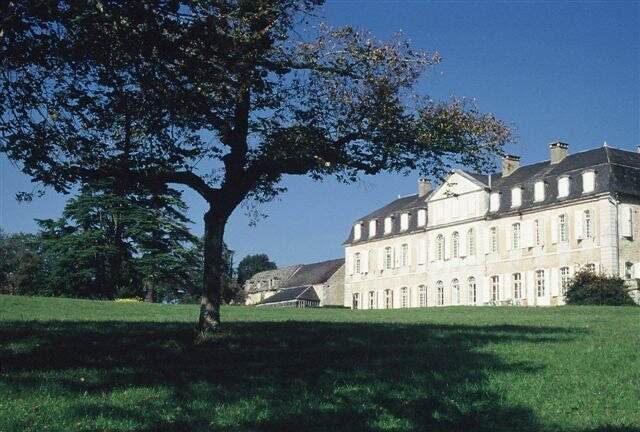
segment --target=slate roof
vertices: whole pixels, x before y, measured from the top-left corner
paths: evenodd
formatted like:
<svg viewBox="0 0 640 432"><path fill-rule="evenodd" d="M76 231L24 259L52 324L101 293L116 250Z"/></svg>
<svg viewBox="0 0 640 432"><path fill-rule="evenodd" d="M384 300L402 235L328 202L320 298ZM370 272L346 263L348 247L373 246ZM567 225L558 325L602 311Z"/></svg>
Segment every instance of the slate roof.
<svg viewBox="0 0 640 432"><path fill-rule="evenodd" d="M283 282L287 280L301 268L301 265L293 265L285 267L263 271L255 274L247 281L245 283L249 288L250 293L272 290L278 287L269 287L268 283L261 286L258 282L267 281L276 278L281 281L279 286L281 286Z"/></svg>
<svg viewBox="0 0 640 432"><path fill-rule="evenodd" d="M617 149L610 147L603 147L571 154L556 164L545 161L522 166L506 177L502 177L501 173L488 175L470 172L462 172L484 186L487 192L497 192L501 194L500 207L498 211L487 214L487 218L497 218L511 214L567 201L578 200L600 193L609 193L636 198L640 198L640 153ZM349 235L344 244L360 243L400 234L404 234L425 229L425 227L417 227L417 211L411 211L418 208L426 208L426 200L429 195L419 198L416 194L395 200L383 207L359 219L363 223L360 241L353 241L354 230L353 223ZM584 196L582 192L582 171L593 170L596 174L595 191ZM558 198L557 179L562 176L569 176L571 180L569 197ZM546 181L545 198L542 202L534 202L533 198L535 181ZM511 189L517 186L522 187L522 204L517 208L511 209ZM409 212L409 229L401 232L399 213ZM368 222L374 219L378 221L375 238L368 238ZM392 233L383 234L383 221L387 216L392 216Z"/></svg>
<svg viewBox="0 0 640 432"><path fill-rule="evenodd" d="M312 286L300 286L292 288L284 289L262 301L259 305L285 302L290 301L303 300L320 302L320 300Z"/></svg>
<svg viewBox="0 0 640 432"><path fill-rule="evenodd" d="M292 276L280 285L281 288L286 288L322 284L326 283L330 277L334 275L344 264L345 260L342 258L315 263L302 265L299 270L295 272Z"/></svg>

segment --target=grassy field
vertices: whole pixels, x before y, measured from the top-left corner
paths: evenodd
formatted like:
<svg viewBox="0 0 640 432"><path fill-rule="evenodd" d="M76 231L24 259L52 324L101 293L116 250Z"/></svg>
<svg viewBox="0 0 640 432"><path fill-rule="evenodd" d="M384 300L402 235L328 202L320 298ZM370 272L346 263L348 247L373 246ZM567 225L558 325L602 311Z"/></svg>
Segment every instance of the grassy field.
<svg viewBox="0 0 640 432"><path fill-rule="evenodd" d="M275 310L235 307L224 308L225 329L208 342L194 345L194 322L198 313L195 306L174 306L0 296L0 431L382 431L640 431L640 308L573 307L551 308L448 308L381 311L322 310Z"/></svg>

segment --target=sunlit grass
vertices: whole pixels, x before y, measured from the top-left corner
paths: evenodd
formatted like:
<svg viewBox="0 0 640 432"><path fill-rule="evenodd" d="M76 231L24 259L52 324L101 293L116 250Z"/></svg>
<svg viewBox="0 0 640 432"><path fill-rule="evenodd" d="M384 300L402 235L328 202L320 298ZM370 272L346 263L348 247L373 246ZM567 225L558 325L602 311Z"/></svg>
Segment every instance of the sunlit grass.
<svg viewBox="0 0 640 432"><path fill-rule="evenodd" d="M449 308L378 311L265 309L232 307L223 309L224 329L205 343L194 343L197 307L0 296L0 431L308 431L413 431L531 431L546 430L579 431L640 431L640 308Z"/></svg>

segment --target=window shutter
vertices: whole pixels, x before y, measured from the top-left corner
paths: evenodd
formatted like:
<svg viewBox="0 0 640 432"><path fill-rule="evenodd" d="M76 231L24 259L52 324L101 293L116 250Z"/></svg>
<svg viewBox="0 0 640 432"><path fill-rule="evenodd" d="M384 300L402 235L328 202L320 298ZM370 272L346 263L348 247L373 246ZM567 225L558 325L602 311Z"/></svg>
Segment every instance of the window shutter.
<svg viewBox="0 0 640 432"><path fill-rule="evenodd" d="M420 239L418 242L418 248L417 265L421 265L425 264L426 260L426 239Z"/></svg>
<svg viewBox="0 0 640 432"><path fill-rule="evenodd" d="M526 248L533 247L534 243L534 222L531 220L529 220L524 222L523 248L524 247Z"/></svg>
<svg viewBox="0 0 640 432"><path fill-rule="evenodd" d="M434 262L436 258L436 241L434 236L432 236L431 243L430 243L428 260L431 262Z"/></svg>
<svg viewBox="0 0 640 432"><path fill-rule="evenodd" d="M583 239L584 235L583 234L583 211L577 209L574 213L574 230L575 238L578 239Z"/></svg>
<svg viewBox="0 0 640 432"><path fill-rule="evenodd" d="M451 252L450 250L453 244L453 242L451 241L447 241L445 236L444 247L444 252L443 256L444 260L447 260L451 258Z"/></svg>
<svg viewBox="0 0 640 432"><path fill-rule="evenodd" d="M559 295L560 291L559 269L557 268L554 268L550 269L550 294L553 295Z"/></svg>
<svg viewBox="0 0 640 432"><path fill-rule="evenodd" d="M345 265L347 270L347 274L349 275L353 275L353 259L351 255L349 254L348 253L345 257Z"/></svg>
<svg viewBox="0 0 640 432"><path fill-rule="evenodd" d="M632 215L632 208L625 205L620 207L620 214L619 218L620 234L623 237L632 237L632 226L631 219L630 215Z"/></svg>
<svg viewBox="0 0 640 432"><path fill-rule="evenodd" d="M384 259L385 261L384 252L384 248L380 247L382 248L378 248L378 269L381 273L384 269Z"/></svg>
<svg viewBox="0 0 640 432"><path fill-rule="evenodd" d="M490 236L490 228L485 227L483 230L483 239L484 253L487 254L491 253Z"/></svg>
<svg viewBox="0 0 640 432"><path fill-rule="evenodd" d="M544 273L545 289L545 296L550 296L551 290L551 273L549 269L545 269Z"/></svg>
<svg viewBox="0 0 640 432"><path fill-rule="evenodd" d="M502 291L499 298L502 299L508 299L513 298L512 285L512 275L510 274L504 274L500 276L502 280L501 287Z"/></svg>
<svg viewBox="0 0 640 432"><path fill-rule="evenodd" d="M409 241L407 244L407 266L411 266L412 265L412 261L413 249L414 245L413 242Z"/></svg>
<svg viewBox="0 0 640 432"><path fill-rule="evenodd" d="M639 279L640 279L640 262L635 264L634 265L634 278Z"/></svg>
<svg viewBox="0 0 640 432"><path fill-rule="evenodd" d="M558 225L557 216L552 217L551 226L551 243L554 244L558 243Z"/></svg>
<svg viewBox="0 0 640 432"><path fill-rule="evenodd" d="M464 257L467 256L468 252L467 235L467 231L468 230L464 229L459 232L459 243L458 252L460 257Z"/></svg>
<svg viewBox="0 0 640 432"><path fill-rule="evenodd" d="M362 254L362 261L361 263L362 273L368 273L369 269L369 252L368 250L363 253Z"/></svg>
<svg viewBox="0 0 640 432"><path fill-rule="evenodd" d="M393 246L392 249L392 268L396 268L399 267L399 254L397 250L398 249L397 246Z"/></svg>

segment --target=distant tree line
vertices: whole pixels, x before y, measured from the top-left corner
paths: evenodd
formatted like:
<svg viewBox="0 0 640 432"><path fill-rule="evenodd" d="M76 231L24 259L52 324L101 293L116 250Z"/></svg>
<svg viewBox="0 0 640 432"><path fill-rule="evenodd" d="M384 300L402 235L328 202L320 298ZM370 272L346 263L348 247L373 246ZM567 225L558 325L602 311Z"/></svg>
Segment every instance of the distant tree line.
<svg viewBox="0 0 640 432"><path fill-rule="evenodd" d="M178 191L168 188L161 190L123 190L108 182L104 181L83 186L78 195L68 201L59 219L38 220L39 232L32 234L9 234L0 230L0 292L5 294L59 296L101 299L138 297L150 302L178 299L182 301L199 302L203 281L203 244L201 239L190 233L188 225L192 222L185 216L186 207ZM248 256L240 263L238 273L234 269L234 252L224 245L225 274L222 299L227 303L241 302L243 298L242 282L257 272L276 267L265 255Z"/></svg>

